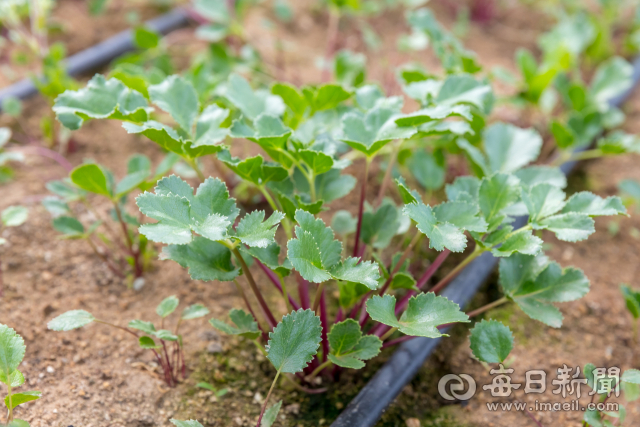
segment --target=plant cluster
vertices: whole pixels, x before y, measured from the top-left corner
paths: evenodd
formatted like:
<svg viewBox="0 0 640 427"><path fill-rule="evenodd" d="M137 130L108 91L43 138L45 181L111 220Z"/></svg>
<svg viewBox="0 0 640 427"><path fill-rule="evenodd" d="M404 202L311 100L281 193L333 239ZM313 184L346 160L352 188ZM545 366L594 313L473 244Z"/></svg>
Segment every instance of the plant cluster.
<svg viewBox="0 0 640 427"><path fill-rule="evenodd" d="M541 230L550 230L558 239L572 242L584 240L595 231L593 217L627 213L618 197L605 199L588 192L565 194L566 178L557 166L576 157L561 154L585 145L593 135L581 133L568 144L556 139L559 155L552 165L538 164L544 141L539 132L505 123L486 124L495 98L489 83L470 74L481 70L474 56L436 22L426 8L409 15L412 26L437 41L434 46L443 61L447 75L443 80L413 67L399 70L405 94L419 102L418 110L404 113L402 97L386 97L378 86L364 84L364 75L347 86L334 83L299 88L276 81L269 91L253 88L247 80L234 73L203 98L189 74L172 76L139 92L120 79L95 76L84 90L67 92L58 98L53 109L64 126L77 130L86 119L118 119L126 131L147 137L191 166L202 183L195 189L175 175L160 179L153 192L145 191L135 199L141 213L158 222L141 224L139 235L164 244L161 259L174 260L187 269L194 280L233 281L248 309L230 312L231 325L214 318L210 323L220 331L254 340L274 366L276 377L294 375L310 388L316 375L327 375L329 367L360 369L384 347L418 336L439 338L448 325L465 321L510 300L532 319L560 328L563 316L555 304L579 299L589 291L589 281L579 269L561 267L543 255ZM500 258L500 284L505 297L466 314L456 304L439 294L466 265L486 251ZM607 102L631 86L628 64L619 58L601 64L590 87L574 84L571 93L582 93L585 111L576 107L569 116L559 115L555 123L566 127L592 113L601 118L612 111ZM242 181L232 191L257 190L272 212L237 205L222 179L205 177L200 159L211 154ZM495 321L479 323L471 332L472 351L481 361L503 361L506 354L487 351L513 339L507 326ZM446 201L424 200L411 183L432 191L444 187L447 165L462 153L471 172L445 185ZM253 261L283 296L290 313L281 318L262 293L249 266ZM355 187L361 189L357 216L337 210L329 226L320 218ZM389 158L376 202L366 203L369 172L375 159ZM471 238L473 247L453 270L432 286L428 285L450 252L465 252ZM235 158L230 152L241 138L257 144L269 157ZM633 151L633 145L608 135L599 146L599 154ZM411 266L420 255L426 235L432 263L421 272ZM354 162L362 166L360 179L343 172ZM238 277L243 274L259 308L255 308ZM333 300L326 289L337 289L340 298ZM275 238L279 223L283 226L284 239ZM400 205L392 197L394 176ZM292 279L297 283L298 298L294 297ZM517 217L527 217L524 225L514 221Z"/></svg>

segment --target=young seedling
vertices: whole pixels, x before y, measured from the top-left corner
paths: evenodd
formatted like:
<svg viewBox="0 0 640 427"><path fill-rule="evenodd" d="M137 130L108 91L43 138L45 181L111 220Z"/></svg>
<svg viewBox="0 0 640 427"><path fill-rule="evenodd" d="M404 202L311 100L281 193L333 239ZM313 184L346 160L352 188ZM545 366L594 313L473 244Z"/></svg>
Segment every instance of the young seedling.
<svg viewBox="0 0 640 427"><path fill-rule="evenodd" d="M640 313L640 292L633 289L626 285L622 284L620 287L627 309L633 318L632 322L633 332L633 338L632 338L634 345L638 344L639 325Z"/></svg>
<svg viewBox="0 0 640 427"><path fill-rule="evenodd" d="M47 188L57 196L44 198L43 204L53 217L53 228L62 234L61 239L85 239L94 251L106 264L115 275L121 278L126 278L129 284L137 288L144 283L142 277L149 261L154 255L153 248L147 245L147 240L134 229L140 224L136 218L126 212L127 200L132 191L149 189L150 183L167 173L177 160L176 156L168 155L152 173L151 161L145 155L136 154L128 162L127 175L116 184L112 173L100 165L89 163L80 166L71 171L69 180L47 182ZM81 202L94 217L94 222L86 228L74 214L69 202ZM88 197L89 193L109 199L113 207L106 218L102 217L94 208L92 202ZM107 234L97 233L101 225ZM128 273L127 266L132 270Z"/></svg>
<svg viewBox="0 0 640 427"><path fill-rule="evenodd" d="M612 372L611 369L599 368L590 363L584 366L583 373L587 381L587 385L592 389L593 397L591 403L585 412L583 419L583 427L598 427L611 426L615 423L622 426L626 418L627 411L622 404L617 403L610 407L607 404L612 394L618 395L617 393L622 389L622 394L627 402L630 403L636 400L640 397L640 371L636 369L630 369L623 372Z"/></svg>
<svg viewBox="0 0 640 427"><path fill-rule="evenodd" d="M0 246L7 244L7 240L1 237L3 230L7 227L15 227L23 224L28 219L28 209L21 206L10 206L2 211L0 214ZM1 259L0 261L0 297L2 297L4 290L4 286Z"/></svg>
<svg viewBox="0 0 640 427"><path fill-rule="evenodd" d="M37 61L41 74L37 76L32 74L31 79L41 94L53 105L55 98L66 90L78 88L77 82L68 75L64 61L66 54L65 46L61 43L49 44L48 37L52 8L55 3L47 0L20 0L0 3L0 22L3 28L8 32L8 36L5 40L9 40L20 50L21 62L30 62ZM42 118L40 124L42 132L50 147L60 144L61 151L65 152L70 135L66 129L58 127L53 113ZM17 62L14 57L13 66Z"/></svg>
<svg viewBox="0 0 640 427"><path fill-rule="evenodd" d="M4 400L5 405L8 410L6 422L6 427L29 427L29 423L21 419L15 418L14 411L16 407L25 403L39 399L42 393L38 391L26 391L15 393L14 389L21 386L25 383L25 379L22 373L17 369L24 357L26 349L23 338L12 329L5 325L0 324L0 382L4 383L7 387L7 394Z"/></svg>
<svg viewBox="0 0 640 427"><path fill-rule="evenodd" d="M209 311L206 307L200 304L195 304L184 308L181 315L176 324L173 332L165 328L165 319L175 311L180 303L176 296L170 296L162 301L156 309L156 313L161 317L160 330L151 322L139 320L131 320L126 327L121 326L97 319L90 313L84 310L75 310L69 311L55 318L48 323L48 329L56 331L68 331L80 328L92 322L104 324L122 330L136 337L140 348L150 350L154 355L156 361L162 372L165 383L170 387L174 387L180 382L180 378L185 379L187 374L182 338L179 332L182 321L199 318L207 315Z"/></svg>

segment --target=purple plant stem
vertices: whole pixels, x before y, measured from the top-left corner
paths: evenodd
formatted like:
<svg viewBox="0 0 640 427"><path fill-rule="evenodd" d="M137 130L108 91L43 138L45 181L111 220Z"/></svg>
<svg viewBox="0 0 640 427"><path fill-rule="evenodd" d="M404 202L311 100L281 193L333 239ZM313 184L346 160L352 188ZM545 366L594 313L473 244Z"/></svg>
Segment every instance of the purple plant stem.
<svg viewBox="0 0 640 427"><path fill-rule="evenodd" d="M393 340L388 341L384 343L383 342L382 348L385 348L399 344L403 342L408 341L418 337L413 336L405 335L400 337Z"/></svg>
<svg viewBox="0 0 640 427"><path fill-rule="evenodd" d="M259 260L256 258L254 258L257 264L265 273L274 285L279 291L282 295L282 287L276 274ZM301 308L299 304L294 300L290 294L288 294L288 299L295 311Z"/></svg>
<svg viewBox="0 0 640 427"><path fill-rule="evenodd" d="M325 292L323 288L320 300L320 319L322 327L321 338L322 336L323 362L326 362L329 352L330 352L327 332L328 330L327 309L326 307Z"/></svg>
<svg viewBox="0 0 640 427"><path fill-rule="evenodd" d="M368 173L369 162L367 159L364 172L364 178L361 186L361 190L359 206L358 218L353 255L354 257L358 256L359 250L359 246L363 215L366 192Z"/></svg>
<svg viewBox="0 0 640 427"><path fill-rule="evenodd" d="M338 311L336 315L335 323L337 323L341 322L344 318L344 312L342 307L339 307Z"/></svg>

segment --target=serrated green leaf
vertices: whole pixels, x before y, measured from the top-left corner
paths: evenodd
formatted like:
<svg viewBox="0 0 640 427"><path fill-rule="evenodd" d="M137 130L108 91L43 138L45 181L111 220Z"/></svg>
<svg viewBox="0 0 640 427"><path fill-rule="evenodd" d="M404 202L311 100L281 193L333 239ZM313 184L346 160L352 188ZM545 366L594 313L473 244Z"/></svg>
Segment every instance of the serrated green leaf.
<svg viewBox="0 0 640 427"><path fill-rule="evenodd" d="M422 200L420 195L416 190L412 190L407 187L406 183L402 177L395 180L398 187L399 192L402 199L403 203L408 204L414 203Z"/></svg>
<svg viewBox="0 0 640 427"><path fill-rule="evenodd" d="M469 107L464 105L457 105L453 106L447 105L437 105L437 106L425 108L419 110L408 114L403 115L395 120L395 123L399 126L403 127L410 126L418 126L428 122L446 119L447 117L458 116L470 121L472 120L471 112Z"/></svg>
<svg viewBox="0 0 640 427"><path fill-rule="evenodd" d="M453 183L445 185L445 190L447 197L450 201L463 201L478 204L478 195L481 182L478 178L469 176L463 176L455 179Z"/></svg>
<svg viewBox="0 0 640 427"><path fill-rule="evenodd" d="M321 340L321 326L320 319L310 310L301 309L285 316L282 320L269 335L269 341L266 347L267 357L271 362L278 372L289 373L296 373L302 371L312 359L316 353Z"/></svg>
<svg viewBox="0 0 640 427"><path fill-rule="evenodd" d="M417 228L429 238L429 247L441 251L446 248L454 252L463 252L466 246L466 237L461 229L453 225L446 222L439 222L438 219L430 206L424 204L420 201L405 205L402 212L417 223Z"/></svg>
<svg viewBox="0 0 640 427"><path fill-rule="evenodd" d="M478 216L479 212L478 206L470 203L459 201L461 202L445 202L438 205L433 208L433 212L439 222L445 222L455 226L461 229L476 232L483 232L487 231L487 224L483 217Z"/></svg>
<svg viewBox="0 0 640 427"><path fill-rule="evenodd" d="M7 395L5 398L5 404L8 409L12 409L22 404L39 399L42 394L40 391L24 391L26 392L16 393L11 395L11 401Z"/></svg>
<svg viewBox="0 0 640 427"><path fill-rule="evenodd" d="M166 112L169 113L179 126L190 135L193 130L193 126L199 111L199 106L198 97L191 83L177 74L169 77L160 84L149 86L148 91L152 102Z"/></svg>
<svg viewBox="0 0 640 427"><path fill-rule="evenodd" d="M296 239L289 240L287 244L288 251L287 256L294 267L306 279L315 283L320 283L331 278L328 272L323 270L329 269L340 262L340 255L342 251L342 244L334 238L333 231L320 219L316 219L313 215L298 209L295 214L295 218L299 225L295 227Z"/></svg>
<svg viewBox="0 0 640 427"><path fill-rule="evenodd" d="M573 194L568 200L561 212L566 213L572 212L585 214L591 216L606 216L622 214L626 214L626 209L619 197L612 196L604 199L590 192L585 191Z"/></svg>
<svg viewBox="0 0 640 427"><path fill-rule="evenodd" d="M6 227L13 227L21 225L27 220L28 216L28 208L21 206L10 206L1 211L0 217L2 224Z"/></svg>
<svg viewBox="0 0 640 427"><path fill-rule="evenodd" d="M12 387L18 387L24 383L25 379L22 373L17 369L7 376L7 374L0 368L0 382L11 386Z"/></svg>
<svg viewBox="0 0 640 427"><path fill-rule="evenodd" d="M321 250L313 235L309 232L300 230L296 226L296 239L292 239L287 242L287 256L293 266L300 274L305 279L314 283L321 283L331 279L331 275L324 269Z"/></svg>
<svg viewBox="0 0 640 427"><path fill-rule="evenodd" d="M227 237L227 229L232 224L239 212L235 204L235 200L230 198L225 184L218 179L208 178L199 186L195 196L189 184L174 176L170 176L158 181L155 194L147 192L140 195L136 200L141 212L150 217L159 221L155 224L146 224L140 227L140 232L151 240L172 244L187 244L193 240L191 230L211 240L221 240Z"/></svg>
<svg viewBox="0 0 640 427"><path fill-rule="evenodd" d="M314 112L328 110L336 108L341 103L352 97L352 93L340 85L331 83L315 87L307 87L303 88L303 94Z"/></svg>
<svg viewBox="0 0 640 427"><path fill-rule="evenodd" d="M416 280L409 274L404 272L399 272L394 275L390 285L390 289L415 289Z"/></svg>
<svg viewBox="0 0 640 427"><path fill-rule="evenodd" d="M559 187L546 183L531 186L527 191L523 191L521 195L523 201L526 206L529 213L529 222L535 222L554 214L560 211L565 205L565 194Z"/></svg>
<svg viewBox="0 0 640 427"><path fill-rule="evenodd" d="M229 115L230 111L222 108L214 104L206 106L201 115L197 118L196 125L195 139L192 147L207 146L212 146L217 145L224 141L229 134L229 129L221 126L226 120Z"/></svg>
<svg viewBox="0 0 640 427"><path fill-rule="evenodd" d="M246 80L242 77L236 74L230 74L223 96L240 110L244 116L253 121L255 121L261 114L268 113L277 116L281 115L284 111L284 106L281 98L277 96L271 95L265 91L254 91Z"/></svg>
<svg viewBox="0 0 640 427"><path fill-rule="evenodd" d="M592 81L590 90L596 102L605 108L610 100L620 95L632 87L633 83L633 66L621 57L613 57L600 64L597 68Z"/></svg>
<svg viewBox="0 0 640 427"><path fill-rule="evenodd" d="M573 301L579 299L589 291L589 281L580 270L572 268L563 269L555 262L550 263L546 257L540 255L534 256L515 253L511 256L500 261L500 284L507 295L518 304L523 311L532 318L556 328L561 326L563 317L559 310L551 303Z"/></svg>
<svg viewBox="0 0 640 427"><path fill-rule="evenodd" d="M530 255L536 255L541 251L543 242L539 237L533 235L532 230L526 229L524 230L519 230L512 233L508 233L505 240L499 239L502 243L499 247L491 249L494 256L501 257L506 257L510 256L515 252ZM495 241L487 242L487 238L484 243L489 243L493 246L499 243Z"/></svg>
<svg viewBox="0 0 640 427"><path fill-rule="evenodd" d="M398 329L407 335L435 338L443 335L438 331L437 326L457 322L469 322L468 316L461 312L458 305L444 297L437 296L433 293L424 293L410 298L407 308L400 319L396 319L395 310L395 297L390 295L374 296L366 302L366 309L372 319Z"/></svg>
<svg viewBox="0 0 640 427"><path fill-rule="evenodd" d="M502 210L517 202L520 195L520 189L518 184L518 180L514 176L501 173L498 173L490 177L485 177L481 182L478 192L478 203L483 214L489 226L489 231L491 231L501 224L503 219Z"/></svg>
<svg viewBox="0 0 640 427"><path fill-rule="evenodd" d="M23 338L13 329L0 323L0 371L4 374L5 378L10 378L14 372L23 360L26 348Z"/></svg>
<svg viewBox="0 0 640 427"><path fill-rule="evenodd" d="M101 75L95 75L88 83L86 87L77 91L67 90L56 98L53 110L56 114L59 121L66 127L72 130L79 129L86 118L130 120L137 122L146 121L150 112L152 111L143 95L136 91L128 88L120 81L114 78L107 80Z"/></svg>
<svg viewBox="0 0 640 427"><path fill-rule="evenodd" d="M262 156L260 155L242 160L231 156L227 149L218 153L217 157L228 166L237 174L242 178L249 181L258 186L262 186L272 181L282 181L288 177L288 171L284 168L274 163L264 162Z"/></svg>
<svg viewBox="0 0 640 427"><path fill-rule="evenodd" d="M111 193L107 182L107 178L103 170L97 164L85 164L75 168L70 174L70 178L72 182L83 190L109 197L111 197Z"/></svg>
<svg viewBox="0 0 640 427"><path fill-rule="evenodd" d="M260 334L257 323L251 314L247 313L242 310L236 309L232 309L229 314L229 317L236 326L231 326L224 322L214 318L210 319L209 322L213 327L227 334L234 335L239 335L251 339L256 339Z"/></svg>
<svg viewBox="0 0 640 427"><path fill-rule="evenodd" d="M571 242L581 241L587 239L590 234L595 233L594 220L585 214L571 212L550 216L532 225L536 229L547 229L555 233L558 239Z"/></svg>
<svg viewBox="0 0 640 427"><path fill-rule="evenodd" d="M317 175L325 173L329 171L333 168L334 162L333 158L321 152L314 151L305 149L306 150L300 150L297 154L300 158L308 167L310 171Z"/></svg>
<svg viewBox="0 0 640 427"><path fill-rule="evenodd" d="M484 132L485 149L488 159L488 164L492 172L503 172L507 173L516 171L531 162L537 159L542 145L542 138L534 129L523 129L509 124L501 123L496 123L486 128Z"/></svg>
<svg viewBox="0 0 640 427"><path fill-rule="evenodd" d="M68 331L82 327L96 320L92 314L84 310L71 310L51 320L47 325L48 329L56 331Z"/></svg>
<svg viewBox="0 0 640 427"><path fill-rule="evenodd" d="M395 139L405 139L413 136L416 132L415 128L407 127L399 127L395 122L397 112L388 108L377 107L368 111L364 116L357 113L349 113L343 116L342 121L342 130L339 139L346 143L354 149L363 153L370 157L374 155L389 142Z"/></svg>
<svg viewBox="0 0 640 427"><path fill-rule="evenodd" d="M179 304L179 300L175 295L166 298L156 307L156 312L160 317L164 318L173 313Z"/></svg>
<svg viewBox="0 0 640 427"><path fill-rule="evenodd" d="M435 100L436 105L444 105L467 104L474 106L482 111L486 111L489 105L492 94L490 86L476 80L472 77L467 75L456 75L447 77Z"/></svg>
<svg viewBox="0 0 640 427"><path fill-rule="evenodd" d="M161 259L170 259L177 262L183 267L189 269L189 273L192 279L208 281L216 280L223 281L231 281L239 275L240 269L235 267L231 261L231 253L229 249L221 244L202 237L196 236L192 242L186 245L171 245L163 248Z"/></svg>
<svg viewBox="0 0 640 427"><path fill-rule="evenodd" d="M377 263L369 261L362 261L358 258L350 257L340 263L335 265L329 269L329 273L334 279L363 284L373 290L377 289L379 276L379 268Z"/></svg>
<svg viewBox="0 0 640 427"><path fill-rule="evenodd" d="M245 244L252 247L257 247L266 248L270 243L275 243L274 239L278 224L285 216L283 213L276 211L266 220L264 220L265 211L254 211L242 218L236 228L236 237Z"/></svg>
<svg viewBox="0 0 640 427"><path fill-rule="evenodd" d="M331 349L334 354L339 355L346 353L353 349L360 340L362 336L362 332L359 323L353 319L347 319L347 320L334 324L331 329L328 335L328 338Z"/></svg>
<svg viewBox="0 0 640 427"><path fill-rule="evenodd" d="M209 314L209 309L201 304L194 304L184 308L180 319L189 320L202 317Z"/></svg>
<svg viewBox="0 0 640 427"><path fill-rule="evenodd" d="M275 421L278 414L282 405L282 400L280 400L265 411L259 427L271 427Z"/></svg>
<svg viewBox="0 0 640 427"><path fill-rule="evenodd" d="M477 323L471 331L470 339L471 349L475 357L484 362L489 363L503 363L513 348L513 336L510 329L499 321L493 320L483 320Z"/></svg>
<svg viewBox="0 0 640 427"><path fill-rule="evenodd" d="M286 83L278 82L273 85L271 91L273 94L279 96L291 110L295 116L302 116L308 107L307 101L299 90L291 85Z"/></svg>
<svg viewBox="0 0 640 427"><path fill-rule="evenodd" d="M161 348L161 345L156 344L155 342L151 337L147 336L143 336L139 338L139 346L144 349L154 349Z"/></svg>
<svg viewBox="0 0 640 427"><path fill-rule="evenodd" d="M566 177L559 168L541 165L535 165L517 170L514 174L520 181L520 184L524 187L531 187L537 184L545 183L553 185L559 188L565 188L567 185Z"/></svg>

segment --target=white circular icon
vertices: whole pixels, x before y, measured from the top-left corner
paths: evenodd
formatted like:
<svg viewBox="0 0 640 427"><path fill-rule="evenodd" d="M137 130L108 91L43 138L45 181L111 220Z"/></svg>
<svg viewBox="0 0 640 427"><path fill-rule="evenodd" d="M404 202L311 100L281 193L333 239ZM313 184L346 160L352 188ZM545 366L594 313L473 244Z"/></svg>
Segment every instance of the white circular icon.
<svg viewBox="0 0 640 427"><path fill-rule="evenodd" d="M438 384L438 390L440 395L445 399L450 401L457 400L465 401L471 399L474 395L476 391L476 382L469 374L462 374L458 375L454 374L447 374L441 378ZM465 390L465 383L469 384L467 392L461 394L457 393ZM447 385L450 384L449 388L450 394L447 390Z"/></svg>

